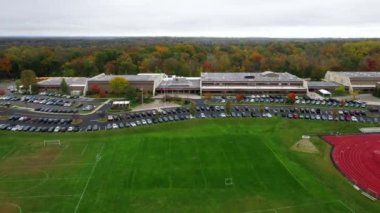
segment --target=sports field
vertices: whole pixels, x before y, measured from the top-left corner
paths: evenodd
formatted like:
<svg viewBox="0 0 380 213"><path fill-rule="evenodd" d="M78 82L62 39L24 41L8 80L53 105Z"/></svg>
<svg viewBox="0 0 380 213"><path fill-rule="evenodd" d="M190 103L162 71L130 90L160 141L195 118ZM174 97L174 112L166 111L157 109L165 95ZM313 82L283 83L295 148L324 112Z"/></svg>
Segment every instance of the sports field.
<svg viewBox="0 0 380 213"><path fill-rule="evenodd" d="M275 118L273 119L232 119L196 120L131 129L103 132L68 134L36 134L0 132L0 212L168 212L334 212L378 212L380 208L379 201L371 201L356 191L333 165L330 158L330 145L320 139L315 135L335 132L356 133L363 124L294 120ZM320 154L309 154L291 151L290 147L298 141L302 135L312 135L311 140L318 148ZM62 145L44 145L43 140L59 139Z"/></svg>

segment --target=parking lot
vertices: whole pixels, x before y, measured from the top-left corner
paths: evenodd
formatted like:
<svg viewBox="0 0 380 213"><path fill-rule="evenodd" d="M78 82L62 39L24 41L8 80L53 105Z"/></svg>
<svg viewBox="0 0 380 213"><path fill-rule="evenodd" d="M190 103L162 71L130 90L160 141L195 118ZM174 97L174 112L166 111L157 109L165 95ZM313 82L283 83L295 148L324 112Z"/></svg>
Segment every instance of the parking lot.
<svg viewBox="0 0 380 213"><path fill-rule="evenodd" d="M9 95L0 97L0 106L7 107L15 106L25 108L29 108L37 112L46 113L50 113L73 114L78 113L82 111L90 111L94 109L100 103L92 99L82 98L78 96L61 95L52 93L48 94L44 93L39 95Z"/></svg>
<svg viewBox="0 0 380 213"><path fill-rule="evenodd" d="M239 118L264 118L281 117L289 119L296 119L315 120L335 122L349 122L380 123L377 111L370 116L367 109L359 107L356 109L335 108L324 107L324 108L305 106L306 107L290 106L273 106L237 105L232 106L229 113L224 105L205 105L201 104L196 106L194 115L191 115L189 107L180 107L157 110L146 110L146 111L111 114L106 115L106 120L99 122L98 115L84 116L80 118L84 121L78 125L72 125L73 117L70 116L57 115L53 117L49 116L36 116L32 114L28 116L18 115L10 116L8 120L0 121L0 130L38 132L70 132L107 130L125 128L131 128L139 126L150 125L162 123L193 119L218 118L234 117Z"/></svg>

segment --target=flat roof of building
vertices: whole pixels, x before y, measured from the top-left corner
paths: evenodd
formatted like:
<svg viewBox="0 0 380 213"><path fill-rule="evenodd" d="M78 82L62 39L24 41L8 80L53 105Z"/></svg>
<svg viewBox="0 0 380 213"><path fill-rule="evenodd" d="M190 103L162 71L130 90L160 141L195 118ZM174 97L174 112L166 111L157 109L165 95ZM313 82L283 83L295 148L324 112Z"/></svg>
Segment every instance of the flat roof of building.
<svg viewBox="0 0 380 213"><path fill-rule="evenodd" d="M336 74L351 78L380 78L380 71L346 71L342 72L334 71L328 71L331 72L336 73Z"/></svg>
<svg viewBox="0 0 380 213"><path fill-rule="evenodd" d="M154 81L161 78L165 74L149 74L147 73L135 75L107 75L103 73L89 79L89 81L109 81L113 79L115 77L121 77L125 78L129 81Z"/></svg>
<svg viewBox="0 0 380 213"><path fill-rule="evenodd" d="M162 80L158 88L161 89L171 89L182 88L187 89L185 88L192 89L199 89L200 87L200 78L198 77L173 77L169 78L166 78Z"/></svg>
<svg viewBox="0 0 380 213"><path fill-rule="evenodd" d="M301 86L202 86L202 91L215 90L227 90L225 91L232 90L306 90L306 88Z"/></svg>
<svg viewBox="0 0 380 213"><path fill-rule="evenodd" d="M43 86L60 86L62 79L64 78L66 82L69 86L85 86L88 78L84 77L51 77L47 79L39 82L38 81L38 85Z"/></svg>
<svg viewBox="0 0 380 213"><path fill-rule="evenodd" d="M309 87L336 87L340 85L340 84L334 82L326 81L307 81L308 88Z"/></svg>
<svg viewBox="0 0 380 213"><path fill-rule="evenodd" d="M266 72L241 72L233 73L235 72L217 73L212 73L206 72L201 74L202 81L302 81L302 79L301 79L296 76L286 72L281 72L281 73L269 71L264 71Z"/></svg>

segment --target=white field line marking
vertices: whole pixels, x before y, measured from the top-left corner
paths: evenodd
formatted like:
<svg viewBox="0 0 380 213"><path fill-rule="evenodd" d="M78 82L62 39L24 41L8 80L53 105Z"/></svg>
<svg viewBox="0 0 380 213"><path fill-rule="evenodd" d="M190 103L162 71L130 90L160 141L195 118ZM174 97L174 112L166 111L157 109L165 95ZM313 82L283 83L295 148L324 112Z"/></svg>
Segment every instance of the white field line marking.
<svg viewBox="0 0 380 213"><path fill-rule="evenodd" d="M355 213L355 211L349 207L343 202L341 200L337 200L337 202L338 202L350 211L350 212Z"/></svg>
<svg viewBox="0 0 380 213"><path fill-rule="evenodd" d="M70 163L68 164L60 164L49 166L50 168L61 167L78 166L92 166L95 164L93 163ZM0 167L0 171L2 169L16 169L29 168L33 166L44 166L47 164L29 164L31 165L23 166L19 166L13 167L15 166L10 167L12 166L4 167Z"/></svg>
<svg viewBox="0 0 380 213"><path fill-rule="evenodd" d="M21 182L27 182L38 181L42 179L43 178L33 178L31 179L21 179L5 180L0 180L0 183L4 183ZM80 179L79 175L78 177L74 177L58 178L49 178L49 181L60 180L58 181L67 180L73 180Z"/></svg>
<svg viewBox="0 0 380 213"><path fill-rule="evenodd" d="M41 179L42 180L38 183L30 187L23 190L21 190L13 192L4 192L0 191L0 195L1 194L7 193L12 194L24 192L27 192L38 187L48 181L50 177L49 178L49 174L45 171L41 170L41 171L45 176L45 178Z"/></svg>
<svg viewBox="0 0 380 213"><path fill-rule="evenodd" d="M173 185L172 174L173 167L172 162L172 153L171 140L169 140L169 165L170 163L169 170L169 188L171 189Z"/></svg>
<svg viewBox="0 0 380 213"><path fill-rule="evenodd" d="M68 145L64 145L64 147L62 151L56 156L53 162L57 161L57 159L58 159L62 156L64 151L69 147L69 143Z"/></svg>
<svg viewBox="0 0 380 213"><path fill-rule="evenodd" d="M265 190L268 190L267 186L265 184L258 175L257 172L256 168L253 162L254 162L254 160L250 160L248 154L240 149L239 145L236 143L233 144L235 145L237 150L238 150L240 154L244 156L245 161L249 163L250 167L253 172L254 175L253 175L255 178L259 183Z"/></svg>
<svg viewBox="0 0 380 213"><path fill-rule="evenodd" d="M228 175L229 178L233 178L231 169L231 165L229 159L228 159L226 154L224 150L224 147L222 146L221 145L222 149L222 153L223 157L227 163L225 164L228 164L227 169L228 167L228 171L229 175L228 173L229 177ZM232 187L235 188L235 184L232 184Z"/></svg>
<svg viewBox="0 0 380 213"><path fill-rule="evenodd" d="M272 149L270 146L268 146L264 141L265 146L271 151L278 160L288 172L296 181L297 182L298 182L301 187L302 185L302 189L303 187L305 191L309 191L306 188L300 181L289 169L286 165L278 156Z"/></svg>
<svg viewBox="0 0 380 213"><path fill-rule="evenodd" d="M102 144L102 146L99 152L96 157L96 160L88 178L86 183L84 187L80 197L76 206L74 212L75 213L78 211L81 201L82 200L85 193L87 189L89 183L92 177L98 163L100 161L102 152L104 148L104 144Z"/></svg>
<svg viewBox="0 0 380 213"><path fill-rule="evenodd" d="M19 213L22 213L22 209L19 205L14 203L7 202L2 204L7 204L12 206L18 209L19 211Z"/></svg>
<svg viewBox="0 0 380 213"><path fill-rule="evenodd" d="M3 159L4 159L17 148L15 146L11 148L2 158Z"/></svg>
<svg viewBox="0 0 380 213"><path fill-rule="evenodd" d="M200 146L198 141L196 141L197 147L196 145L196 150L198 158L200 171L201 171L202 177L204 184L204 188L207 188L208 186L206 176L204 172L204 170L202 162L200 155L199 146Z"/></svg>
<svg viewBox="0 0 380 213"><path fill-rule="evenodd" d="M85 152L88 146L88 144L86 144L86 145L81 152L81 155L82 157Z"/></svg>
<svg viewBox="0 0 380 213"><path fill-rule="evenodd" d="M306 203L295 205L284 206L276 208L272 208L259 210L255 210L246 212L247 213L253 213L266 212L273 211L277 212L277 210L282 210L292 208L300 207L305 206L309 206L325 204L338 203L342 204L345 208L349 209L351 212L355 213L354 211L345 205L342 201L338 200L330 200L332 201L328 201L314 202Z"/></svg>
<svg viewBox="0 0 380 213"><path fill-rule="evenodd" d="M69 194L65 195L36 195L32 196L34 195L28 196L13 196L9 197L9 196L2 198L0 198L0 200L2 200L7 199L5 200L12 199L27 199L40 198L44 198L61 197L78 197L81 195L79 194Z"/></svg>
<svg viewBox="0 0 380 213"><path fill-rule="evenodd" d="M135 154L132 160L131 165L132 171L131 178L129 182L130 184L130 188L129 193L132 193L133 189L134 181L135 181L136 169L137 171L135 164L136 159L137 157L141 152L141 140L139 140L138 143L138 149Z"/></svg>

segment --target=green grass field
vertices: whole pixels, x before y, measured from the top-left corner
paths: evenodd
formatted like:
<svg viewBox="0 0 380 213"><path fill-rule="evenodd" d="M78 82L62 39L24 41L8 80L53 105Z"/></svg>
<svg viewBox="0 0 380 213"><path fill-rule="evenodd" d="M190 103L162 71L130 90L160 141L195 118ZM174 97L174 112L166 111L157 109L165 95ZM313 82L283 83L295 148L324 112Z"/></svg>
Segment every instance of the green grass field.
<svg viewBox="0 0 380 213"><path fill-rule="evenodd" d="M362 124L275 119L234 119L196 120L131 129L104 132L68 134L36 134L0 132L0 212L168 212L352 212L379 212L380 204L369 200L356 191L334 167L330 159L330 147L315 135L329 133L333 131L348 132L358 132L357 127ZM320 154L306 154L292 151L288 149L304 134L311 135L313 143L320 149ZM53 145L43 146L43 140L60 139L62 146Z"/></svg>

